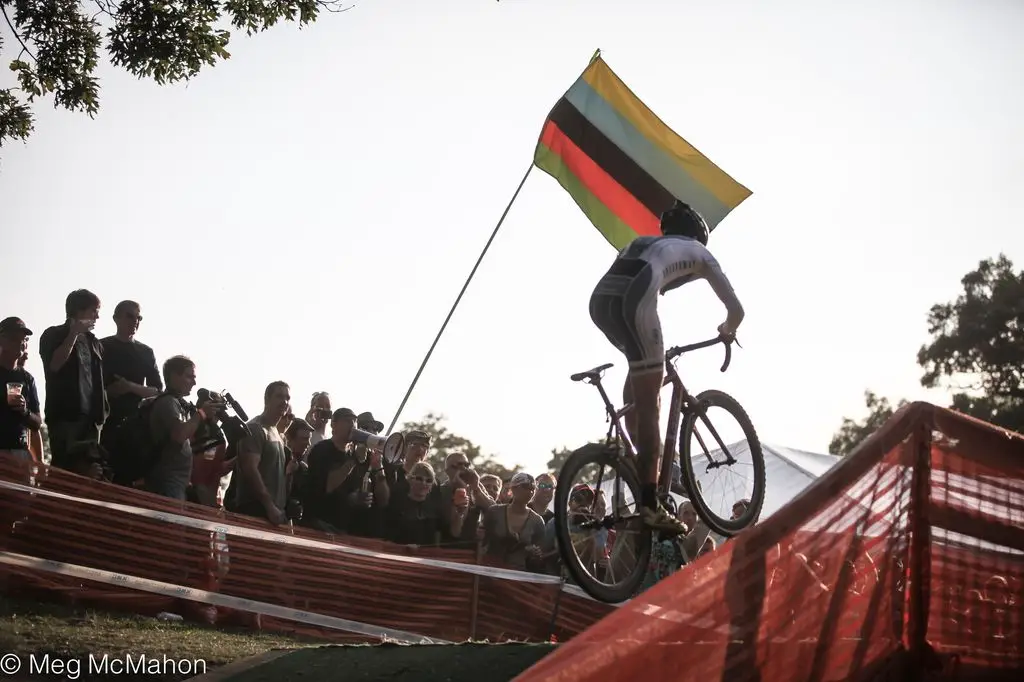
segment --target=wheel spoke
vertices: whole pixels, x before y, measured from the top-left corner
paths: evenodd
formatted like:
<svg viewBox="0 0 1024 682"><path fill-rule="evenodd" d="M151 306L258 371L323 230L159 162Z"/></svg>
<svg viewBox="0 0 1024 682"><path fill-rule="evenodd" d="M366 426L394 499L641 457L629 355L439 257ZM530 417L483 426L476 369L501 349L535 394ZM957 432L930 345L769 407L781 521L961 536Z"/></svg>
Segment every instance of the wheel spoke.
<svg viewBox="0 0 1024 682"><path fill-rule="evenodd" d="M639 484L633 469L624 465L626 460L606 451L581 449L572 454L563 467L556 490L555 527L563 562L573 580L590 595L603 601L618 602L630 598L642 582L646 571L650 548L644 553L644 532L630 532L637 527L641 527L639 513ZM641 536L638 543L634 535Z"/></svg>
<svg viewBox="0 0 1024 682"><path fill-rule="evenodd" d="M742 408L733 398L719 391L706 391L695 398L698 409L685 413L679 436L681 462L685 487L690 491L694 509L713 531L726 536L734 534L756 522L764 500L765 474L763 456L756 432ZM749 452L750 464L741 469L733 467ZM739 425L738 433L723 431L722 426ZM733 511L742 500L744 504L744 512L737 514ZM707 466L697 471L697 462L707 462ZM713 408L726 414L709 416ZM708 448L708 441L716 442L719 448ZM701 432L705 429L709 432L710 437Z"/></svg>

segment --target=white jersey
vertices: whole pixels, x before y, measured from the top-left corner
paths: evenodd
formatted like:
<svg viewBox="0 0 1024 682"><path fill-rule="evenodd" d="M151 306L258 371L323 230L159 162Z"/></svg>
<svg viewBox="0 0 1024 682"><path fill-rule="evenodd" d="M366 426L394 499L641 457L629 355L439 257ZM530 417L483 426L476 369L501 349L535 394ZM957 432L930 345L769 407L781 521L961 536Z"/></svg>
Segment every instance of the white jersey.
<svg viewBox="0 0 1024 682"><path fill-rule="evenodd" d="M743 309L729 281L716 260L703 244L691 238L673 235L638 237L620 252L609 270L598 283L591 296L590 311L592 319L612 343L622 351L629 361L631 373L659 370L664 362L664 349L657 307L657 295L698 279L706 279L727 310L729 323L735 328L743 317Z"/></svg>
<svg viewBox="0 0 1024 682"><path fill-rule="evenodd" d="M731 314L741 308L730 283L716 259L704 245L692 238L672 235L637 238L619 253L618 259L644 261L650 265L653 278L651 288L663 293L698 279L706 279Z"/></svg>

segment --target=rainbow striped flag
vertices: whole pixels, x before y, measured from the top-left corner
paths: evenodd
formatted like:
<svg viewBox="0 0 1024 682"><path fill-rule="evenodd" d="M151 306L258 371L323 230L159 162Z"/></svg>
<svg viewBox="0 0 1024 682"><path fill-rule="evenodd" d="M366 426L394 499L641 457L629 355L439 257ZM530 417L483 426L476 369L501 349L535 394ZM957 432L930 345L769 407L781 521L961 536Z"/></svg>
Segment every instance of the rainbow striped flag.
<svg viewBox="0 0 1024 682"><path fill-rule="evenodd" d="M661 121L610 69L598 53L584 72L553 108L544 125L535 153L534 164L555 178L572 197L602 235L618 250L638 236L660 234L660 216L677 198L688 203L702 213L712 230L751 193Z"/></svg>

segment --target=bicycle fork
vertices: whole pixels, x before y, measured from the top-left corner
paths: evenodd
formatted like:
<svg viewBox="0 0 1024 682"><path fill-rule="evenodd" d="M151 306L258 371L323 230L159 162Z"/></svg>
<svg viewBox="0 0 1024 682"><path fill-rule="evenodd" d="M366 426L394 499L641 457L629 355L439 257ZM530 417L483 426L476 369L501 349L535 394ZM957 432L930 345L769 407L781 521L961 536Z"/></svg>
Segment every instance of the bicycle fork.
<svg viewBox="0 0 1024 682"><path fill-rule="evenodd" d="M687 406L687 412L695 414L711 433L722 452L726 455L726 460L722 461L717 461L711 456L711 452L708 448L705 440L695 427L693 433L701 447L708 462L706 471L710 471L724 466L730 466L738 461L733 456L716 429L711 423L706 414L706 409L695 400L691 400Z"/></svg>

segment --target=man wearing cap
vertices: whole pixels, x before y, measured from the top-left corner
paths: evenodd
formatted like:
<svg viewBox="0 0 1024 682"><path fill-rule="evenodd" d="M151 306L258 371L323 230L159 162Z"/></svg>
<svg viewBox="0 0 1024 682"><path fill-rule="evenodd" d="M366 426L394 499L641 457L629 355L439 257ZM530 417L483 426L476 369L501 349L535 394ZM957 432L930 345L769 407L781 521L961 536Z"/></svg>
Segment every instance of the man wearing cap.
<svg viewBox="0 0 1024 682"><path fill-rule="evenodd" d="M351 444L351 434L358 424L358 416L350 408L339 408L333 413L331 423L332 437L316 444L309 452L307 482L304 498L304 524L327 532L348 532L353 508L362 502L360 495L361 476L365 471L354 473L359 464L353 454ZM371 476L374 503L386 506L388 494L381 471L372 471Z"/></svg>
<svg viewBox="0 0 1024 682"><path fill-rule="evenodd" d="M41 425L39 400L35 380L31 374L18 366L21 358L27 351L28 339L33 333L19 317L8 317L0 322L0 384L5 388L5 399L0 412L0 452L8 452L23 459L32 459L29 450L30 432L38 432Z"/></svg>
<svg viewBox="0 0 1024 682"><path fill-rule="evenodd" d="M392 496L408 495L408 483L406 479L407 474L415 464L425 460L432 440L428 434L421 430L412 430L405 433L404 455L401 466L387 466L390 487ZM435 487L432 492L436 494L439 488Z"/></svg>
<svg viewBox="0 0 1024 682"><path fill-rule="evenodd" d="M363 412L357 416L357 428L374 434L379 434L384 430L384 426L382 422L376 420L371 412Z"/></svg>

